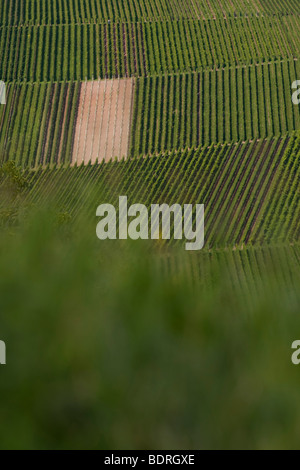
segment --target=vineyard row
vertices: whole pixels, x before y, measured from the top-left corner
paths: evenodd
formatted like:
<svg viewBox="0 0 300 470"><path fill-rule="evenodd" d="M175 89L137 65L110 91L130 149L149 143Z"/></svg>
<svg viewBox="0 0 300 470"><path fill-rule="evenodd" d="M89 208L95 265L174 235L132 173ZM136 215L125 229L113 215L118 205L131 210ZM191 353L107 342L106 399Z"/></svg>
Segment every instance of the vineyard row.
<svg viewBox="0 0 300 470"><path fill-rule="evenodd" d="M215 71L205 71L201 73L140 78L136 82L136 90L130 156L135 156L158 153L167 150L199 147L212 143L250 140L274 135L276 136L299 128L300 124L299 106L293 105L291 98L292 93L291 84L300 74L300 62L290 61Z"/></svg>
<svg viewBox="0 0 300 470"><path fill-rule="evenodd" d="M35 167L40 165L65 164L107 160L116 157L137 157L161 152L206 146L212 143L236 142L281 135L298 129L300 125L300 109L291 102L291 84L300 74L300 64L297 60L263 65L169 76L160 76L135 79L134 95L131 84L114 80L115 86L110 86L112 81L43 83L37 84L10 83L7 92L7 105L0 107L0 154L4 160L11 159L23 166Z"/></svg>
<svg viewBox="0 0 300 470"><path fill-rule="evenodd" d="M7 82L15 80L32 82L45 81L79 80L118 77L143 76L167 73L176 73L223 67L227 65L252 64L300 57L300 24L295 17L273 18L272 23L263 17L255 17L212 21L173 21L161 23L155 22L93 24L87 25L8 27L0 27L0 78Z"/></svg>
<svg viewBox="0 0 300 470"><path fill-rule="evenodd" d="M260 15L277 15L299 14L300 9L298 0L258 0L251 2L244 0L225 0L221 2L217 0L204 1L196 0L151 0L53 0L2 0L0 7L0 25L37 24L53 24L110 21L121 20L131 22L139 20L159 20L184 18L197 19L221 18Z"/></svg>
<svg viewBox="0 0 300 470"><path fill-rule="evenodd" d="M72 219L87 217L91 223L94 219L96 207L103 202L111 203L116 205L120 194L127 194L131 204L137 201L148 206L153 203L205 204L206 247L229 246L257 243L294 241L300 237L300 214L299 195L300 161L299 157L300 139L295 133L287 136L235 144L211 146L201 149L144 158L98 165L91 165L72 168L51 168L34 171L27 170L25 174L30 179L30 189L26 200L39 206L44 201L66 211Z"/></svg>

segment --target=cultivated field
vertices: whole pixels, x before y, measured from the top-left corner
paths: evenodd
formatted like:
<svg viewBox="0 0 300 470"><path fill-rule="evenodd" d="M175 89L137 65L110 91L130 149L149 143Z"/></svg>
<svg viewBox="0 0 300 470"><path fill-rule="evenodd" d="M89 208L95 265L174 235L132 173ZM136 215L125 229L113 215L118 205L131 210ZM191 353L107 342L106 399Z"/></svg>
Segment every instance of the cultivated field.
<svg viewBox="0 0 300 470"><path fill-rule="evenodd" d="M228 67L213 71L206 71L195 73L150 77L137 79L131 146L130 155L135 156L149 154L156 154L162 151L175 149L194 148L212 143L250 140L270 136L277 136L299 128L300 124L299 107L293 105L291 99L291 84L300 74L300 61L292 60L249 65L241 67Z"/></svg>
<svg viewBox="0 0 300 470"><path fill-rule="evenodd" d="M296 39L300 31L296 16L275 16L270 24L265 18L255 16L213 20L176 20L159 22L153 21L131 23L121 23L65 24L55 27L51 25L6 26L0 27L0 49L1 53L0 76L5 81L22 80L32 82L52 80L56 81L93 79L98 77L107 78L158 75L162 73L174 73L221 68L227 65L241 65L296 58L300 53L300 45Z"/></svg>
<svg viewBox="0 0 300 470"><path fill-rule="evenodd" d="M0 5L0 77L7 83L7 106L0 106L0 156L2 161L12 160L25 171L33 186L26 196L26 201L38 201L52 197L51 187L59 195L58 202L76 217L82 207L86 196L96 194L90 205L91 212L98 196L113 198L118 191L146 202L161 200L202 202L206 205L207 243L210 247L297 240L299 236L297 183L299 179L298 134L300 127L300 110L292 102L292 83L300 77L300 7L296 2L260 0L249 1L151 0L137 2L133 0L119 1L93 0L53 1L5 0Z"/></svg>
<svg viewBox="0 0 300 470"><path fill-rule="evenodd" d="M282 137L243 142L227 145L212 145L203 149L193 150L128 161L97 165L89 165L81 168L47 169L36 172L28 171L26 175L30 182L30 191L26 194L25 203L31 202L38 206L45 201L56 207L61 206L74 220L84 215L93 220L95 207L101 201L117 204L119 195L127 194L131 202L138 201L149 206L153 203L204 203L206 207L206 247L270 243L275 242L295 242L300 236L300 210L298 202L299 160L300 138L295 134Z"/></svg>
<svg viewBox="0 0 300 470"><path fill-rule="evenodd" d="M208 1L198 0L142 0L138 2L134 0L88 0L73 0L69 2L62 2L62 0L52 0L50 4L47 0L13 0L2 0L0 11L0 24L7 25L29 24L33 22L52 24L87 22L88 23L114 21L134 22L138 20L149 20L162 21L176 18L197 19L235 18L279 14L300 14L300 6L296 0L223 0L212 0Z"/></svg>
<svg viewBox="0 0 300 470"><path fill-rule="evenodd" d="M1 368L0 447L7 449L240 449L299 448L300 434L299 370L292 363L292 345L300 330L300 107L291 95L300 95L300 87L291 85L300 79L300 0L0 0L0 83L6 82L6 105L0 105L0 340L7 342L8 366ZM128 205L145 204L135 230L144 226L152 204L192 204L195 216L197 203L205 205L205 246L198 252L186 252L186 240L97 240L98 205L113 204L112 217L106 220L108 234L120 236L119 196L128 196ZM182 221L186 239L188 218ZM175 221L171 215L171 238ZM193 216L193 231L199 228Z"/></svg>
<svg viewBox="0 0 300 470"><path fill-rule="evenodd" d="M77 119L75 125L75 133L72 156L72 164L80 165L82 163L86 164L90 162L93 164L103 161L108 161L115 158L119 159L128 157L134 86L134 79L116 79L114 80L103 80L82 83L80 87L80 96L78 106Z"/></svg>
<svg viewBox="0 0 300 470"><path fill-rule="evenodd" d="M33 83L9 83L7 90L7 105L0 108L0 153L3 160L14 160L17 165L36 168L40 165L45 166L55 164L70 164L73 146L76 111L78 106L80 82L58 83Z"/></svg>

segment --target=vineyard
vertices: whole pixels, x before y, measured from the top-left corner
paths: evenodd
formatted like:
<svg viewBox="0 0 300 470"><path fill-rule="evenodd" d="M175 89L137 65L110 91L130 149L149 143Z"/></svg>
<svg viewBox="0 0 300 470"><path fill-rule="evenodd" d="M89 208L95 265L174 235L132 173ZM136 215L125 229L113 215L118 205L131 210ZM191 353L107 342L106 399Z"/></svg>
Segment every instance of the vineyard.
<svg viewBox="0 0 300 470"><path fill-rule="evenodd" d="M110 20L115 21L134 22L138 20L158 21L182 18L212 19L229 17L275 15L300 14L300 6L296 0L257 0L250 2L246 0L211 0L207 2L199 0L171 0L167 2L163 0L142 0L138 2L134 0L89 0L54 0L50 2L46 0L2 0L0 10L0 25L47 24L86 23L102 22Z"/></svg>
<svg viewBox="0 0 300 470"><path fill-rule="evenodd" d="M14 159L19 165L34 167L44 164L80 164L130 156L134 157L168 151L207 146L212 143L236 142L283 135L299 128L300 122L299 108L292 104L290 85L300 74L299 61L292 60L285 62L278 61L268 64L184 74L149 77L136 79L135 92L129 79L82 82L56 82L33 84L11 83L8 88L8 106L0 109L0 149L5 158ZM34 126L35 118L41 123L39 127Z"/></svg>
<svg viewBox="0 0 300 470"><path fill-rule="evenodd" d="M279 135L300 128L299 109L291 103L290 84L300 76L300 66L298 61L278 62L262 65L228 68L216 71L204 71L200 73L151 77L138 79L132 133L131 156L155 154L165 150L191 148L219 142L234 142Z"/></svg>
<svg viewBox="0 0 300 470"><path fill-rule="evenodd" d="M300 235L297 183L299 182L298 169L300 109L291 102L292 83L300 77L300 7L297 2L258 0L249 1L151 0L136 1L64 0L18 0L11 2L4 0L0 7L0 78L7 84L7 105L0 107L0 160L13 160L30 181L30 189L26 194L26 203L41 204L42 200L53 200L58 208L62 207L75 219L84 211L93 215L98 200L113 200L121 192L148 205L154 201L203 203L206 207L207 246L260 244L283 241L295 242Z"/></svg>
<svg viewBox="0 0 300 470"><path fill-rule="evenodd" d="M5 108L0 107L0 125L1 129L0 138L0 153L3 159L13 159L17 165L35 167L41 164L56 164L62 162L71 163L74 144L74 129L77 117L77 104L79 99L80 87L80 82L63 83L42 83L38 85L13 83L9 84L7 90L7 104Z"/></svg>
<svg viewBox="0 0 300 470"><path fill-rule="evenodd" d="M103 450L105 464L123 464L134 467L140 462L137 450L159 449L163 452L154 464L161 464L165 449L191 449L183 454L169 455L163 463L199 463L204 449L299 449L300 435L299 371L300 363L300 289L300 0L0 0L0 273L0 335L1 449Z"/></svg>
<svg viewBox="0 0 300 470"><path fill-rule="evenodd" d="M96 208L100 202L108 202L117 205L119 195L126 194L131 202L138 201L148 206L154 203L205 204L206 210L206 247L252 244L261 244L266 242L295 242L300 236L299 180L300 176L300 137L296 133L282 137L243 142L227 145L214 145L198 150L189 150L140 159L96 165L91 164L77 168L48 168L24 172L29 184L24 199L24 205L33 204L39 208L45 200L50 205L67 214L75 221L83 223L83 217L93 222Z"/></svg>
<svg viewBox="0 0 300 470"><path fill-rule="evenodd" d="M36 25L12 27L0 27L0 77L7 82L16 80L34 82L53 80L56 81L138 76L144 76L167 73L175 73L223 67L227 65L239 65L261 63L299 57L300 53L300 45L295 38L299 37L300 29L297 17L274 17L271 24L265 17L244 17L236 19L216 20L182 20L162 22L110 23L51 25Z"/></svg>

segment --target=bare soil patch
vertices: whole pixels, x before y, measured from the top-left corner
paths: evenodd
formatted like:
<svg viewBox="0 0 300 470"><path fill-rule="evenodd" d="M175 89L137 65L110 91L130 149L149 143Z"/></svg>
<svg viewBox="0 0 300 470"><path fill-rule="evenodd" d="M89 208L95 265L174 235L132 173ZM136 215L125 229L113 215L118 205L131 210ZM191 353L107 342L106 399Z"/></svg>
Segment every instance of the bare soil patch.
<svg viewBox="0 0 300 470"><path fill-rule="evenodd" d="M103 160L107 162L115 158L119 160L124 157L127 158L129 149L129 137L131 126L132 105L134 88L134 78L119 79L91 81L82 83L80 92L78 116L77 116L73 148L72 163L74 165L102 162Z"/></svg>

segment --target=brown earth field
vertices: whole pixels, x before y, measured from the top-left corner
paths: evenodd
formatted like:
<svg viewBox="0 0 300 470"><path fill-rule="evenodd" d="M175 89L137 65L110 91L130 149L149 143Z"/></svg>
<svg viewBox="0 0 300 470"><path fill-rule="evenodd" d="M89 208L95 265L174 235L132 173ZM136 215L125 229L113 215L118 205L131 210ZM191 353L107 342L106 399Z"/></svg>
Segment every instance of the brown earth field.
<svg viewBox="0 0 300 470"><path fill-rule="evenodd" d="M107 161L116 158L119 160L124 157L127 158L129 150L129 138L131 126L133 94L134 92L134 79L130 78L124 79L102 80L85 82L81 84L78 110L75 126L75 131L72 155L72 165L77 165Z"/></svg>

